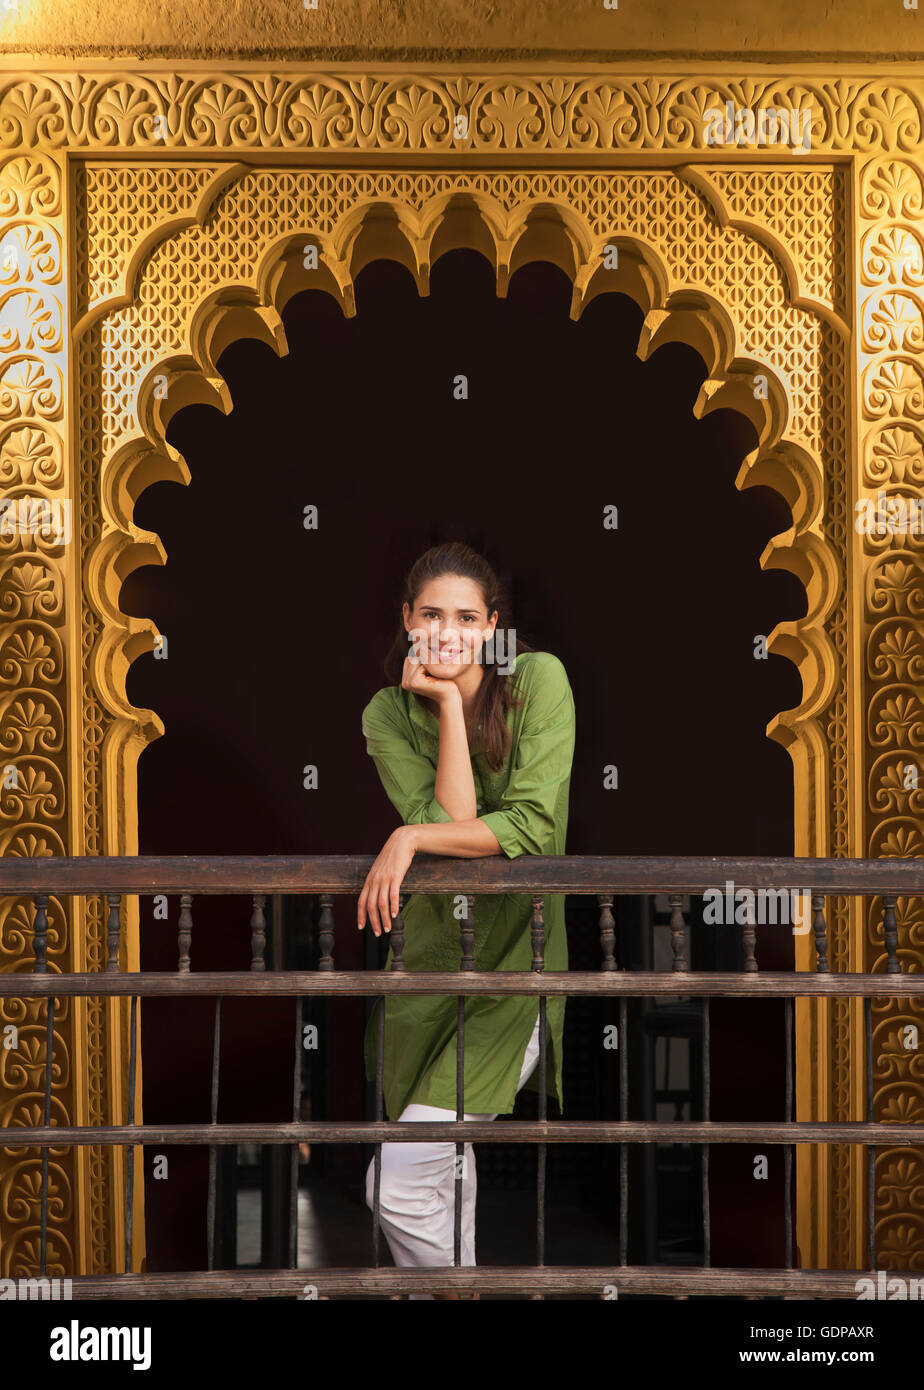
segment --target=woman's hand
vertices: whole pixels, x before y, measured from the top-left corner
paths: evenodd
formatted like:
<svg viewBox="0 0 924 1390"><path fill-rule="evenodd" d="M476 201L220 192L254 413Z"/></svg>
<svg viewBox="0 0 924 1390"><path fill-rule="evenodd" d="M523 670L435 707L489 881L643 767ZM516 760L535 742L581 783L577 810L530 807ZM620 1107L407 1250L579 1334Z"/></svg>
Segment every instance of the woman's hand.
<svg viewBox="0 0 924 1390"><path fill-rule="evenodd" d="M438 679L431 676L421 661L410 654L405 659L401 683L403 688L434 700L442 707L446 702L457 700L461 706L461 696L455 681L450 679Z"/></svg>
<svg viewBox="0 0 924 1390"><path fill-rule="evenodd" d="M398 914L400 887L416 852L416 826L400 826L389 836L368 874L358 901L358 929L364 929L367 914L376 936L383 930L391 932L391 919Z"/></svg>

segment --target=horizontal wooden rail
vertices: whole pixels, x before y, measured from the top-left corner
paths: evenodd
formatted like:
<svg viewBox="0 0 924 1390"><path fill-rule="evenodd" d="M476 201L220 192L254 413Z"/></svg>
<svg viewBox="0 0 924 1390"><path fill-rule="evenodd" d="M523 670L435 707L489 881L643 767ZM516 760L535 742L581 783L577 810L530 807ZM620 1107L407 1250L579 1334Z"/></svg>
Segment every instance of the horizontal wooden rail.
<svg viewBox="0 0 924 1390"><path fill-rule="evenodd" d="M190 1274L92 1276L74 1281L78 1297L305 1297L305 1282L323 1283L324 1295L469 1290L523 1293L540 1299L547 1292L605 1292L606 1283L636 1294L822 1297L857 1297L857 1272L795 1270L790 1185L793 1144L848 1144L865 1146L868 1190L874 1192L875 1148L919 1148L924 1142L924 1124L792 1121L792 999L803 997L862 998L866 1045L866 1116L873 1116L872 999L924 998L924 974L903 971L896 899L924 897L924 860L585 856L455 858L418 854L402 881L402 903L409 894L523 894L532 898L532 970L475 972L475 928L469 912L460 923L460 969L439 973L406 969L402 911L393 918L391 970L338 971L334 962L335 939L356 922L335 923L333 895L358 895L375 860L373 856L158 856L0 859L0 893L33 898L33 971L0 974L0 998L46 998L45 1100L42 1126L13 1123L3 1130L3 1145L17 1151L42 1148L40 1271L48 1267L49 1153L73 1146L120 1146L128 1150L124 1226L126 1271L131 1264L135 1158L138 1147L197 1144L209 1148L209 1186L206 1219L210 1269ZM403 994L457 998L457 1114L464 1110L464 996L537 996L541 1025L549 997L577 995L618 998L621 1036L628 1037L627 998L703 998L704 1119L696 1121L546 1121L545 1034L540 1026L538 1121L398 1123L383 1120L384 1009L378 1009L379 1044L374 1122L299 1121L303 996L380 996ZM373 1270L291 1270L275 1272L216 1271L217 1150L231 1144L290 1146L290 1209L297 1212L298 1143L376 1145L373 1205ZM461 1268L461 1184L455 1190L454 1267L444 1270L379 1269L381 1144L455 1141L458 1156L466 1143L525 1143L537 1149L537 1265L503 1271ZM210 1120L208 1124L135 1125L138 1000L143 997L215 997ZM108 1126L51 1124L54 1017L59 998L129 997L128 1123ZM721 1123L708 1118L709 997L783 998L788 1089L781 1123ZM784 1145L786 1270L711 1270L708 1159L713 1144ZM218 1125L221 1002L232 995L294 997L295 1051L291 1121ZM627 1267L629 1144L705 1145L701 1164L705 1269ZM619 1144L619 1262L615 1269L547 1269L544 1256L546 1148L547 1144ZM104 895L108 898L105 970L60 975L48 955L52 895ZM202 895L249 895L250 971L193 971L194 901ZM121 972L124 940L123 895L179 895L176 972ZM671 971L621 971L615 953L614 896L666 894L670 903ZM544 896L553 893L597 896L601 969L545 972ZM882 973L830 972L826 897L882 898ZM312 971L266 971L267 894L319 894L318 967ZM741 972L690 972L683 894L716 893L732 918L723 924L744 950ZM794 935L786 900L795 891L810 895L815 970L760 973L756 946L772 928ZM627 1049L619 1056L620 1116L628 1115ZM875 1232L870 1213L867 1262L877 1264ZM289 1265L296 1265L297 1219L289 1229Z"/></svg>
<svg viewBox="0 0 924 1390"><path fill-rule="evenodd" d="M179 1145L254 1144L419 1142L464 1139L469 1142L503 1143L524 1141L537 1143L650 1142L673 1144L755 1143L784 1144L816 1142L897 1146L924 1143L924 1123L834 1122L665 1122L624 1120L620 1121L528 1121L366 1122L264 1122L97 1126L17 1126L3 1131L2 1146L13 1147L119 1144L124 1145L175 1144Z"/></svg>
<svg viewBox="0 0 924 1390"><path fill-rule="evenodd" d="M418 854L403 881L404 892L500 892L589 894L603 890L618 894L677 892L696 893L723 887L729 879L739 888L792 889L839 895L888 893L914 896L924 894L924 860L892 859L546 856L456 858ZM0 860L0 894L37 893L81 894L113 892L135 894L165 893L226 894L251 893L359 893L375 856L133 856L7 858Z"/></svg>
<svg viewBox="0 0 924 1390"><path fill-rule="evenodd" d="M257 1297L306 1297L306 1287L321 1296L351 1297L408 1293L478 1292L488 1294L592 1293L604 1298L613 1287L620 1295L757 1296L856 1300L858 1281L897 1278L906 1283L924 1279L924 1271L872 1270L787 1270L615 1265L608 1267L562 1266L473 1266L434 1268L349 1268L132 1274L80 1276L72 1279L72 1299L164 1300Z"/></svg>
<svg viewBox="0 0 924 1390"><path fill-rule="evenodd" d="M924 973L901 975L831 974L811 972L770 972L752 975L711 972L453 972L334 971L330 972L202 972L179 974L160 972L142 973L0 974L0 997L92 996L319 996L436 995L605 995L639 997L759 996L772 997L841 996L856 997L924 997Z"/></svg>

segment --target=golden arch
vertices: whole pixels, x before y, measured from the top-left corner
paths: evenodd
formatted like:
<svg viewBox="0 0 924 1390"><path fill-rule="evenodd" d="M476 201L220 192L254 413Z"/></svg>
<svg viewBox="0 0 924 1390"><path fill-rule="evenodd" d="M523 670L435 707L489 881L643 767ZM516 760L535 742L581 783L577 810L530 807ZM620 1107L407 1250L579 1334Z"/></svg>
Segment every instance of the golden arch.
<svg viewBox="0 0 924 1390"><path fill-rule="evenodd" d="M125 698L124 675L135 656L154 647L154 625L119 614L117 589L138 565L166 562L159 538L134 527L130 509L142 489L157 480L190 481L184 461L165 441L166 428L175 413L192 402L210 403L228 414L232 402L216 362L229 343L240 337L257 337L281 355L288 351L281 315L289 298L307 288L322 289L336 298L347 317L355 315L354 278L371 259L395 259L411 273L421 294L428 294L430 265L449 250L463 245L480 251L493 263L500 297L518 267L540 259L557 265L573 280L572 320L601 292L627 293L646 313L637 353L644 359L665 342L682 342L698 351L709 371L693 410L698 418L718 407L733 408L749 417L758 433L759 448L743 462L738 487L759 483L776 487L793 509L793 528L769 542L760 563L794 572L806 588L810 606L804 619L776 627L769 647L796 662L803 680L803 705L776 718L768 732L787 747L803 741L806 756L818 756L821 742L811 725L830 697L838 668L823 625L838 591L838 561L820 526L823 489L821 465L792 429L793 405L788 379L770 358L742 353L734 312L716 296L692 285L678 285L657 245L651 239L620 234L617 270L604 269L602 255L611 238L596 235L572 207L543 200L524 200L513 212L482 192L443 194L418 210L396 200L371 197L351 209L326 237L307 227L281 232L265 249L250 278L209 290L192 306L184 322L185 352L170 352L167 343L153 345L130 388L135 425L102 462L100 488L116 526L88 557L89 593L106 621L105 660L96 659L108 705L148 738L162 733L155 712L130 710ZM309 243L318 247L318 270L304 268L304 249ZM754 391L754 378L764 376L766 391Z"/></svg>
<svg viewBox="0 0 924 1390"><path fill-rule="evenodd" d="M767 328L812 335L813 306L793 304L793 254L766 230L760 246L720 218L709 247L716 270L712 277L671 261L669 229L657 215L628 227L612 194L611 227L596 223L567 195L526 187L516 199L487 179L462 176L415 200L379 179L325 226L277 218L243 275L240 257L218 282L188 297L169 332L156 333L133 360L134 370L111 394L120 397L119 425L100 464L100 496L107 525L87 557L87 593L103 624L91 658L94 683L113 719L106 735L107 779L134 802L135 767L143 746L164 731L156 712L129 707L124 680L132 659L155 644L154 624L119 613L118 589L134 567L166 561L159 537L135 527L131 508L142 489L159 478L189 482L187 464L164 440L173 413L196 400L230 411L230 395L216 365L223 349L238 337L256 337L281 355L288 350L281 315L289 298L307 288L324 289L350 317L356 313L353 285L362 266L381 256L405 265L423 296L429 292L430 266L451 248L476 248L493 265L501 297L518 267L535 260L551 261L573 281L571 316L575 320L598 294L617 291L631 296L645 315L637 352L644 360L666 341L688 344L702 356L708 373L693 409L697 417L722 406L737 409L753 422L760 444L743 463L736 484L776 487L792 508L793 525L767 545L760 564L788 569L799 577L807 593L806 617L776 626L769 648L793 661L800 671L804 696L798 709L779 713L767 732L789 749L795 765L798 852L828 852L819 844L809 848L809 823L821 824L831 751L821 720L835 689L840 667L827 624L842 588L843 561L824 526L824 430L809 381L793 382L778 348L764 342L731 297L720 295L717 282L732 276L727 259L746 259L762 290L774 286L778 314L767 313ZM185 230L175 221L135 252L121 293L97 308L85 327L105 344L107 325L129 352L138 335L145 278L162 309L180 268L208 260L218 206L256 176L239 165L234 178L224 170L210 200L201 197ZM651 174L647 183L672 181L689 206L704 209L701 176ZM799 1030L824 1027L822 1008L803 1008ZM828 341L844 336L833 307L827 316ZM603 248L617 246L618 267L604 269ZM306 246L317 246L317 269L305 269ZM819 358L826 342L817 326L812 341ZM803 1213L799 1238L807 1245L808 1217ZM639 174L623 177L641 189L647 181ZM823 374L820 360L805 372Z"/></svg>
<svg viewBox="0 0 924 1390"><path fill-rule="evenodd" d="M791 505L792 526L769 542L760 562L795 572L807 591L806 617L774 628L770 647L799 666L803 700L771 722L767 733L790 749L796 776L796 854L923 856L919 802L895 783L895 758L915 755L913 708L924 660L924 567L914 550L857 540L850 519L853 498L919 475L916 449L924 423L922 355L913 314L917 262L900 236L920 213L921 169L895 135L893 113L921 111L920 97L864 84L845 96L847 120L824 82L810 81L820 152L840 161L809 166L699 148L695 115L713 99L699 77L624 78L636 125L622 121L612 73L579 82L478 78L502 105L516 89L539 113L531 164L522 157L525 125L476 126L467 169L450 149L431 148L427 123L394 134L384 114L417 79L394 76L381 100L360 84L292 70L287 100L271 110L259 85L234 77L231 107L244 98L263 114L253 130L208 115L228 96L195 80L166 147L146 132L143 102L160 99L131 76L108 78L89 107L52 78L33 89L15 76L0 96L14 153L0 168L3 216L37 228L56 251L0 301L0 422L29 421L29 450L0 452L3 468L31 469L50 498L57 484L33 464L57 432L80 523L77 578L51 549L0 553L0 609L14 619L0 640L3 730L22 727L27 692L60 736L49 753L66 772L69 821L37 802L29 822L2 804L5 853L136 853L136 767L141 750L164 730L155 711L133 709L125 696L128 665L155 642L153 623L119 612L121 580L140 564L165 562L161 540L133 522L134 500L155 479L190 480L185 462L163 439L171 414L193 400L231 407L216 361L229 341L252 334L284 353L283 307L300 288L323 288L354 314L353 280L367 260L389 255L406 265L425 295L432 263L456 245L478 249L494 267L500 295L518 266L539 258L558 264L573 282L572 318L597 294L618 288L642 307L641 357L668 340L696 347L708 368L696 413L728 404L753 419L760 443L736 483L772 485ZM68 1218L52 1221L50 1269L104 1271L122 1243L119 1156L92 1147L56 1166ZM863 1170L857 1154L838 1146L798 1156L799 1242L805 1264L858 1264L863 1254ZM862 1057L850 1003L798 1008L797 1118L849 1119L862 1113ZM86 1052L85 1077L67 1099L78 1123L121 1116L120 1013L87 1000L62 1024L55 1045ZM883 1263L915 1268L924 1235L918 1199L924 1168L918 1151L879 1150L877 1240ZM49 903L57 937L51 968L99 968L106 933L98 904ZM882 951L875 919L837 899L830 920L833 969L870 967ZM342 166L322 165L284 114L324 93L355 110L348 132L317 117L311 133ZM878 1118L920 1113L921 1082L907 1069L882 1097ZM919 918L899 913L902 951L921 968ZM0 941L28 928L23 904L4 904ZM28 1249L35 1202L22 1196L23 1225L9 1248ZM137 925L128 914L126 965L137 966ZM619 270L601 274L600 248L617 245ZM715 87L745 106L759 97L728 82ZM35 1088L23 1084L10 1113L27 1114ZM424 168L400 167L412 145L430 161ZM304 269L306 241L320 248L318 271ZM536 169L538 152L550 154L570 168ZM884 1042L900 1014L876 1020ZM136 1250L143 1249L143 1214L135 1208ZM796 961L807 967L810 947L799 937ZM844 226L856 225L856 248L844 241Z"/></svg>

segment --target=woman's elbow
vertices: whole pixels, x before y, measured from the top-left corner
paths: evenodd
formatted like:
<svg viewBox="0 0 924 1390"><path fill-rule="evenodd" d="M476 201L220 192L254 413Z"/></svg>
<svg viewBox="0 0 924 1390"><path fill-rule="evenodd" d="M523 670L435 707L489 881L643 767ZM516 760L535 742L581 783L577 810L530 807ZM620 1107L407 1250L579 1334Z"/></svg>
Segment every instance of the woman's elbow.
<svg viewBox="0 0 924 1390"><path fill-rule="evenodd" d="M550 823L532 823L516 827L514 836L510 837L512 842L511 847L515 855L526 854L540 856L549 856L555 854L555 825Z"/></svg>

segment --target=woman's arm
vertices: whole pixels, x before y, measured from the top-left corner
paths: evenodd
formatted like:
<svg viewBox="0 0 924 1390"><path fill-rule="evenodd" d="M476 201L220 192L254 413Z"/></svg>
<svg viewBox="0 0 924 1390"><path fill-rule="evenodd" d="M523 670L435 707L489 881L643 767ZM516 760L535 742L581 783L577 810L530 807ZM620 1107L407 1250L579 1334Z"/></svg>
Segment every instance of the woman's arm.
<svg viewBox="0 0 924 1390"><path fill-rule="evenodd" d="M475 818L476 805L473 776L459 692L445 681L443 693L448 702L455 698L459 705L459 723L444 734L441 717L439 765L449 776L454 754L459 754L458 746L449 748L455 731L464 739L465 768L471 787L470 807L457 804L450 793L442 792L450 804L447 808L438 796L433 762L414 749L408 741L407 732L390 711L389 700L376 697L363 712L363 728L367 744L388 795L405 824L393 832L378 855L363 886L358 904L357 927L365 927L367 915L377 936L383 928L390 931L391 917L397 914L400 885L417 849L466 858L500 853L500 842L483 822ZM431 839L429 832L439 829L450 834ZM408 833L418 831L428 832L420 838Z"/></svg>
<svg viewBox="0 0 924 1390"><path fill-rule="evenodd" d="M480 857L502 853L498 839L482 818L473 818L449 823L402 827L412 833L407 837L413 850L456 857Z"/></svg>
<svg viewBox="0 0 924 1390"><path fill-rule="evenodd" d="M476 819L452 820L436 797L433 784L417 786L408 803L424 807L389 836L366 878L357 908L357 927L364 927L368 912L375 934L390 929L390 919L396 915L401 884L417 851L471 859L503 852L509 859L526 852L546 856L552 849L557 802L569 783L574 752L574 701L564 665L549 653L538 653L534 660L534 675L515 765L499 809ZM424 759L417 756L404 780L425 783ZM389 792L400 811L405 799ZM388 774L388 765L382 763L383 778Z"/></svg>
<svg viewBox="0 0 924 1390"><path fill-rule="evenodd" d="M381 716L372 717L372 703L363 714L368 750L374 758L387 793L406 824L437 821L464 821L474 819L477 813L477 800L461 695L455 683L432 678L422 664L409 656L404 662L401 686L413 695L425 696L436 704L438 712L438 757L435 779L431 763L414 753L402 739L381 726ZM426 787L426 797L417 794L417 787Z"/></svg>
<svg viewBox="0 0 924 1390"><path fill-rule="evenodd" d="M436 799L455 823L474 820L477 811L476 794L461 695L455 685L445 682L450 687L451 695L442 700L439 707L439 751L434 793ZM413 684L407 688L415 689Z"/></svg>
<svg viewBox="0 0 924 1390"><path fill-rule="evenodd" d="M358 901L358 929L365 927L367 913L375 935L391 930L391 920L398 912L401 885L416 851L420 851L457 857L484 857L501 853L501 846L494 834L482 820L474 818L470 820L435 824L401 826L390 835L368 874Z"/></svg>

